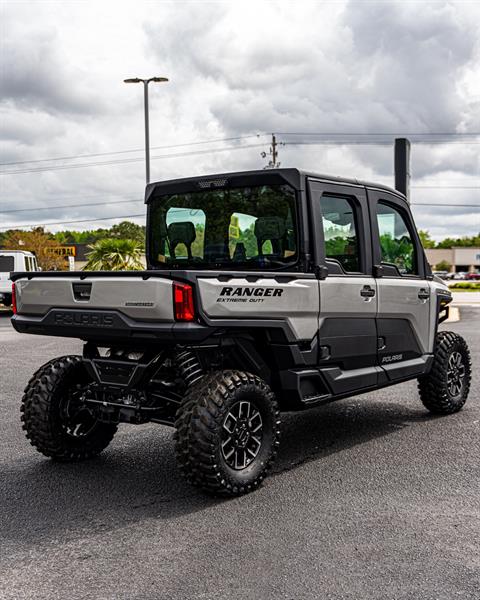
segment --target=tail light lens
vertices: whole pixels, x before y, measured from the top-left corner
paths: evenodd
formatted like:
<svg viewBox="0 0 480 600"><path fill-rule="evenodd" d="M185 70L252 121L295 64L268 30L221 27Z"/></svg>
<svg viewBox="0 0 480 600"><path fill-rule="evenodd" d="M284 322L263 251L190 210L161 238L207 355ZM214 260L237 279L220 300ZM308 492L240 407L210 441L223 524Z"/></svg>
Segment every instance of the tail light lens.
<svg viewBox="0 0 480 600"><path fill-rule="evenodd" d="M16 295L16 288L15 283L12 283L12 308L13 314L17 314Z"/></svg>
<svg viewBox="0 0 480 600"><path fill-rule="evenodd" d="M193 298L193 290L191 285L182 283L174 282L173 287L173 295L175 319L178 321L193 321L195 317L195 314Z"/></svg>

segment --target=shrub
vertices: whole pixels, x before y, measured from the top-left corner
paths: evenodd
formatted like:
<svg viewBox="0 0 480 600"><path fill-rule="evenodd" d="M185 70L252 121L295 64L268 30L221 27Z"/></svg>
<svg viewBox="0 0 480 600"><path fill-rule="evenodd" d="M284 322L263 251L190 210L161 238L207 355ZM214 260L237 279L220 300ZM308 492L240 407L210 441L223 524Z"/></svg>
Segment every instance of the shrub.
<svg viewBox="0 0 480 600"><path fill-rule="evenodd" d="M470 281L463 281L461 282L457 282L450 285L449 288L455 290L455 289L460 290L471 290L480 291L480 282Z"/></svg>

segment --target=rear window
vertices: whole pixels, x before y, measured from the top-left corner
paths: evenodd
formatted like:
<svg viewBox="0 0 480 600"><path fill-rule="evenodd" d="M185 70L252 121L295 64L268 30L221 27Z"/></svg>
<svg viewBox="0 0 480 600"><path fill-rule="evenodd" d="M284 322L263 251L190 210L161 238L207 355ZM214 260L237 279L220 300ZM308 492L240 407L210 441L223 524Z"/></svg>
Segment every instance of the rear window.
<svg viewBox="0 0 480 600"><path fill-rule="evenodd" d="M10 272L14 271L14 257L12 256L0 256L0 272Z"/></svg>
<svg viewBox="0 0 480 600"><path fill-rule="evenodd" d="M150 262L155 265L173 268L234 268L255 270L288 268L296 263L298 242L296 218L295 190L286 185L272 186L257 186L176 194L162 196L152 202L150 209Z"/></svg>

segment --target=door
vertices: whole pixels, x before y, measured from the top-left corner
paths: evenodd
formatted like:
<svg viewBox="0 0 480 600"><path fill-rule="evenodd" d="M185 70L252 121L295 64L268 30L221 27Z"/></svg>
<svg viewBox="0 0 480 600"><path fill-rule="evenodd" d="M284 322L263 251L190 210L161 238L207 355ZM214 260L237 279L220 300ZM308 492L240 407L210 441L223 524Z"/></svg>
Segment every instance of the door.
<svg viewBox="0 0 480 600"><path fill-rule="evenodd" d="M401 198L382 191L368 190L373 238L373 250L374 272L376 276L378 298L377 331L379 339L378 363L384 370L389 380L411 377L424 371L429 351L430 315L430 287L426 277L423 256L423 251L407 202Z"/></svg>
<svg viewBox="0 0 480 600"><path fill-rule="evenodd" d="M377 386L377 338L375 321L377 310L376 282L372 274L370 227L366 193L362 186L329 184L314 180L309 182L309 186L316 243L316 263L323 274L320 282L319 351L319 367L334 395L345 394L363 388Z"/></svg>

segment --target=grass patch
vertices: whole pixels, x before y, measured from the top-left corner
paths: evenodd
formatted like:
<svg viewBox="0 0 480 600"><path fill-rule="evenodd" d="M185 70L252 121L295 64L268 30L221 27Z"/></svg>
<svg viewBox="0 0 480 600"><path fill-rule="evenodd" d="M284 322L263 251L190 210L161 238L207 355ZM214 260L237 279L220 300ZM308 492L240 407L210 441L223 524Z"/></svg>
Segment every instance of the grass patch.
<svg viewBox="0 0 480 600"><path fill-rule="evenodd" d="M465 281L463 282L457 282L449 285L449 290L460 291L471 291L469 292L475 291L480 292L480 282L474 281Z"/></svg>

